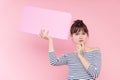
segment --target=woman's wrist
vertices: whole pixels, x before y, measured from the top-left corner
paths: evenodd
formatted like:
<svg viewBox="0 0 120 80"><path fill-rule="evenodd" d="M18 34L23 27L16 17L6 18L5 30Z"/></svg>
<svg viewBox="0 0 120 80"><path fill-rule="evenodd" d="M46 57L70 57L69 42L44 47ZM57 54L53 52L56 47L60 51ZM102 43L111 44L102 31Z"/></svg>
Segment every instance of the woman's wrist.
<svg viewBox="0 0 120 80"><path fill-rule="evenodd" d="M52 41L52 37L49 37L48 40L51 41Z"/></svg>
<svg viewBox="0 0 120 80"><path fill-rule="evenodd" d="M85 52L81 51L77 54L81 57L81 56L84 57L84 53Z"/></svg>

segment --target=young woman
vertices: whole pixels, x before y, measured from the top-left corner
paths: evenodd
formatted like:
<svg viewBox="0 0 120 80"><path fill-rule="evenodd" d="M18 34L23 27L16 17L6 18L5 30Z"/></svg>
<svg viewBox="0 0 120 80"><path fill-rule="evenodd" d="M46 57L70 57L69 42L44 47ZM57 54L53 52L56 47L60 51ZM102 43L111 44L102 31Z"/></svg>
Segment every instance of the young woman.
<svg viewBox="0 0 120 80"><path fill-rule="evenodd" d="M98 76L100 72L101 64L101 50L100 52L99 48L94 48L88 47L86 42L87 42L89 35L89 33L87 27L82 20L76 20L72 25L70 31L71 38L74 43L76 44L76 48L74 52L71 54L72 53L67 53L58 58L56 57L53 45L53 41L51 36L47 35L49 34L44 31L46 30L41 30L40 36L42 36L40 37L49 41L49 57L51 65L55 66L64 65L68 65L69 70L68 75L68 80L95 80Z"/></svg>

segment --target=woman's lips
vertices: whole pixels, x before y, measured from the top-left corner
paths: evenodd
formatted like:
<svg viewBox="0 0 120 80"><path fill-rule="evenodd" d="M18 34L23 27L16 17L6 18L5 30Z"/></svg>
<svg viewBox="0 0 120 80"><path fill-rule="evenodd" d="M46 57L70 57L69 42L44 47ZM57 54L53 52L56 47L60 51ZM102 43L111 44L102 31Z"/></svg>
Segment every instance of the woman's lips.
<svg viewBox="0 0 120 80"><path fill-rule="evenodd" d="M84 40L79 40L79 42L82 42Z"/></svg>

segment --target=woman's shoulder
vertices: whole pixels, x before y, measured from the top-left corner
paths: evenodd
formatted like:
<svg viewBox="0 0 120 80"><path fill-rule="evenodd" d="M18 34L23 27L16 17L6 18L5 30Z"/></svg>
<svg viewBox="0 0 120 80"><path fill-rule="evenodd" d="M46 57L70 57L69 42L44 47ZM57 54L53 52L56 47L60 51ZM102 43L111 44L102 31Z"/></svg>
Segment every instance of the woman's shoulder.
<svg viewBox="0 0 120 80"><path fill-rule="evenodd" d="M89 49L84 52L86 53L100 53L100 48L96 47L92 48L94 47L90 48Z"/></svg>
<svg viewBox="0 0 120 80"><path fill-rule="evenodd" d="M86 52L88 56L88 54L92 55L97 56L95 55L100 56L101 54L100 48L96 47L95 47L93 48L92 48L85 52L85 54Z"/></svg>
<svg viewBox="0 0 120 80"><path fill-rule="evenodd" d="M90 48L88 48L90 49L85 52L97 51L100 51L100 48L96 47L92 48L94 47Z"/></svg>

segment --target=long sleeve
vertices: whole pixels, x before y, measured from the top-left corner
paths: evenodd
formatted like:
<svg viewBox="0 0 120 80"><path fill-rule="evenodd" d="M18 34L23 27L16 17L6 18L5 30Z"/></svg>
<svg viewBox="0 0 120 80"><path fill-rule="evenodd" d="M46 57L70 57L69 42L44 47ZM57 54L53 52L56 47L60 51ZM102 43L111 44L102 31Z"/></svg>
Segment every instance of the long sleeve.
<svg viewBox="0 0 120 80"><path fill-rule="evenodd" d="M102 52L98 51L94 53L92 53L90 54L88 58L89 58L90 65L87 70L87 71L93 79L97 78L100 72L101 64L101 53Z"/></svg>
<svg viewBox="0 0 120 80"><path fill-rule="evenodd" d="M64 65L68 64L67 63L66 55L65 54L58 58L56 57L55 52L49 52L49 56L50 64L54 66Z"/></svg>

